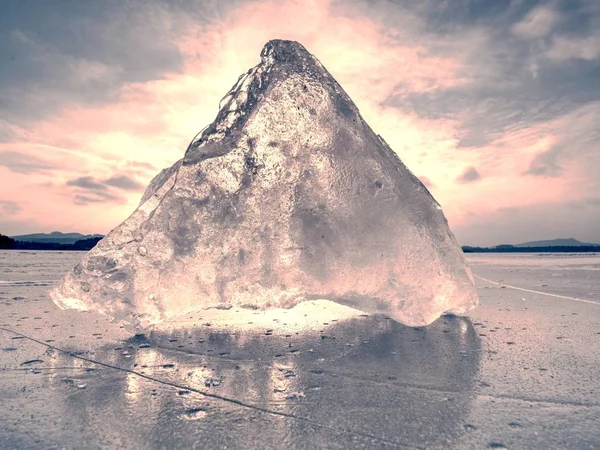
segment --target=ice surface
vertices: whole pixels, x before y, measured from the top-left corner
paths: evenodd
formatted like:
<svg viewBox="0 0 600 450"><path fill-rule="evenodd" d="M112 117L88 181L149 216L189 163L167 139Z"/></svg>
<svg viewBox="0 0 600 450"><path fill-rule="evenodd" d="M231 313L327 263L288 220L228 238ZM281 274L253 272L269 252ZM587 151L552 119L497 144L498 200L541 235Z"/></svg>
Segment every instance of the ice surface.
<svg viewBox="0 0 600 450"><path fill-rule="evenodd" d="M600 448L600 385L596 376L600 362L600 306L500 286L477 279L482 305L464 317L444 317L428 327L411 329L374 315L334 321L331 313L311 317L318 325L317 332L296 334L280 322L263 323L259 334L199 324L195 329L145 333L147 338L134 337L95 314L56 310L45 293L49 285L81 259L81 252L0 251L0 328L0 364L0 448L140 448L154 449L223 448L307 449L318 448L439 448L477 449L490 448L490 443L502 443L508 448ZM529 290L600 301L600 255L476 254L466 254L475 275ZM305 316L293 312L314 302L304 302L291 310L249 311L254 318L280 313L296 321ZM66 350L56 352L43 344ZM114 367L109 370L91 360Z"/></svg>
<svg viewBox="0 0 600 450"><path fill-rule="evenodd" d="M262 49L261 62L242 76L222 101L216 120L191 142L182 160L154 177L135 212L94 247L50 294L59 307L98 311L113 318L142 327L193 311L234 305L244 308L290 307L309 299L326 299L370 313L381 313L410 326L427 325L444 313L464 314L479 302L470 270L438 203L383 140L370 129L349 97L322 65L297 42L273 40Z"/></svg>

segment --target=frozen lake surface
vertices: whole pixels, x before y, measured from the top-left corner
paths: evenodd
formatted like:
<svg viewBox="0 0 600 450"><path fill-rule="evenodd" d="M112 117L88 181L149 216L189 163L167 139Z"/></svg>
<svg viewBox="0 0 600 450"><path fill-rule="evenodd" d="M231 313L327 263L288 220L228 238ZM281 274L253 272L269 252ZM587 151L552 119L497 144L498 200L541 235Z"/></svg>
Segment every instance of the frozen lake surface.
<svg viewBox="0 0 600 450"><path fill-rule="evenodd" d="M257 310L238 317L236 311L218 312L236 323L233 332L213 321L215 314L189 317L186 330L162 329L137 338L96 314L57 310L46 291L82 258L83 253L0 251L0 448L378 448L600 448L600 256L596 254L467 254L477 281L482 304L467 317L443 317L427 328L408 328L385 318L348 313L317 302L274 316Z"/></svg>

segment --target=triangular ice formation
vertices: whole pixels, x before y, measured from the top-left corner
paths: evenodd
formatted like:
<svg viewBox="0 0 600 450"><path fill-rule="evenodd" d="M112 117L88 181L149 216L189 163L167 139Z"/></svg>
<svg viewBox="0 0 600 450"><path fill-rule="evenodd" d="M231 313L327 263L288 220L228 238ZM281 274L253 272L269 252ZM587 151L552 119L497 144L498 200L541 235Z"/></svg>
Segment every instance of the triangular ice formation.
<svg viewBox="0 0 600 450"><path fill-rule="evenodd" d="M296 42L276 40L268 42L261 53L261 62L241 77L222 102L218 118L190 143L183 159L154 178L148 187L136 212L99 242L50 294L60 307L96 310L116 319L142 326L200 309L233 305L251 308L290 307L305 299L327 299L371 313L382 313L402 323L414 326L429 324L445 312L462 314L478 304L471 272L437 202L380 137L374 134L344 91L317 59Z"/></svg>

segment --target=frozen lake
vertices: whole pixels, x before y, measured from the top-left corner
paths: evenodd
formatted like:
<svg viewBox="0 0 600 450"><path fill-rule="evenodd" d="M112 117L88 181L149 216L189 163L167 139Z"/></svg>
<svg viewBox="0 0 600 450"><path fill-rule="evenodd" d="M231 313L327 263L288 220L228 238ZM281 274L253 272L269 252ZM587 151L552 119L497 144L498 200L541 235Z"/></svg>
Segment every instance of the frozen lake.
<svg viewBox="0 0 600 450"><path fill-rule="evenodd" d="M600 254L468 254L477 283L482 304L467 317L443 317L427 328L408 328L381 317L345 315L320 303L308 305L303 314L282 313L277 318L256 310L243 319L254 326L229 332L203 316L189 319L195 326L184 331L166 329L133 339L127 331L95 314L57 310L45 292L81 259L84 253L0 251L0 448L389 448L600 448ZM297 331L300 318L312 324L310 331Z"/></svg>

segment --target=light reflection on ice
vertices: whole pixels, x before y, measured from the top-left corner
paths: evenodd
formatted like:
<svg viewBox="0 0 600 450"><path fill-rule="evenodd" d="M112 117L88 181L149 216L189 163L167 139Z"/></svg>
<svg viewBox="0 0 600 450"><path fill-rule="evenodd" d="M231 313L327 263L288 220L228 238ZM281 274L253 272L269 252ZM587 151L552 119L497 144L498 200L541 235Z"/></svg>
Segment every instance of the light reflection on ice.
<svg viewBox="0 0 600 450"><path fill-rule="evenodd" d="M150 330L158 331L181 330L203 328L213 330L227 330L233 332L246 332L270 330L292 333L300 333L320 330L325 327L324 323L339 322L364 315L361 311L326 300L314 300L301 303L291 309L276 308L265 310L258 310L238 308L233 308L225 310L213 308L175 317L169 320L153 325ZM247 335L242 333L242 339Z"/></svg>

